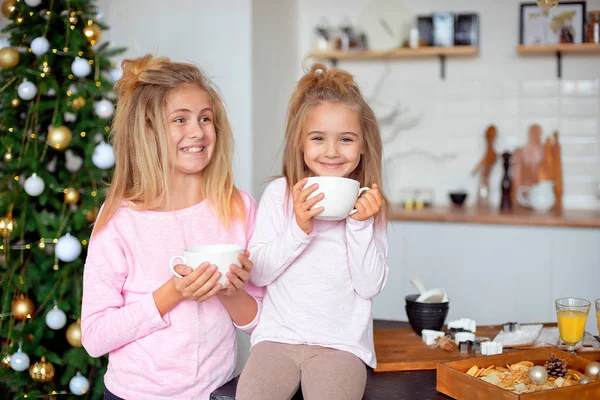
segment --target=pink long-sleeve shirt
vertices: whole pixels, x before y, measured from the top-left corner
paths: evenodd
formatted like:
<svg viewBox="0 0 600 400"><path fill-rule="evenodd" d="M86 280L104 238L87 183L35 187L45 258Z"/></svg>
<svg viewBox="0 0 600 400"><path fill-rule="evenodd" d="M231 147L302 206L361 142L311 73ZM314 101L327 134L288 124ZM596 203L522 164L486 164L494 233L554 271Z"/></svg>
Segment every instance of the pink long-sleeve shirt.
<svg viewBox="0 0 600 400"><path fill-rule="evenodd" d="M385 226L377 226L372 218L365 221L356 221L350 218L340 221L326 221L314 220L312 233L307 234L297 225L293 211L292 200L286 201L286 178L278 178L267 187L260 202L256 226L249 249L253 255L255 266L251 273L251 281L258 286L267 286L260 321L252 334L251 345L264 341L272 341L285 343L317 345L352 352L372 368L377 365L374 351L372 321L372 298L383 289L388 276L387 253L387 231Z"/></svg>
<svg viewBox="0 0 600 400"><path fill-rule="evenodd" d="M240 190L245 205L247 225L240 221L234 223L228 231L222 226L205 201L191 207L173 212L136 211L125 206L121 207L103 230L94 235L90 242L84 271L82 317L83 346L93 358L109 353L109 365L104 379L107 389L118 396L127 399L208 399L211 392L229 380L234 372L236 364L236 327L220 300L215 296L201 303L187 299L161 317L153 298L153 292L172 277L168 262L172 256L182 255L185 248L192 245L229 243L246 246L253 232L256 213L256 201L248 194ZM258 300L259 309L254 321L239 329L249 332L255 327L259 319L263 290L249 283L244 289Z"/></svg>

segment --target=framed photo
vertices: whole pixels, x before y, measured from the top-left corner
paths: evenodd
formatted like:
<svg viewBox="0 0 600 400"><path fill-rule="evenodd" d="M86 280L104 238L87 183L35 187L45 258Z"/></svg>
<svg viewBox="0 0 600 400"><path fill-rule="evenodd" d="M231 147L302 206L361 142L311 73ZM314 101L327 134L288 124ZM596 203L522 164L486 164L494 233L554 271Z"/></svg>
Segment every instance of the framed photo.
<svg viewBox="0 0 600 400"><path fill-rule="evenodd" d="M547 12L542 11L535 3L522 3L520 10L520 44L528 45L543 44L574 43L581 43L585 42L585 27L586 5L586 1L560 1L558 5Z"/></svg>

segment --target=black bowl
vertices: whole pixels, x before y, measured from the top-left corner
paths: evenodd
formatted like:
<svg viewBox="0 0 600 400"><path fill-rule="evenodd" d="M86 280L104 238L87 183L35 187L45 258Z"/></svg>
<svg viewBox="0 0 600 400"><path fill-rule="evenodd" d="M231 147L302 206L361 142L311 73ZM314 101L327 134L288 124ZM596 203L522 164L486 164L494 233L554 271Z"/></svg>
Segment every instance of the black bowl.
<svg viewBox="0 0 600 400"><path fill-rule="evenodd" d="M406 306L415 309L431 309L435 310L444 308L448 308L450 302L434 303L425 303L416 301L420 294L413 294L405 296Z"/></svg>
<svg viewBox="0 0 600 400"><path fill-rule="evenodd" d="M438 309L421 309L413 308L409 306L405 306L405 309L412 312L416 314L439 314L448 311L449 307L441 307Z"/></svg>
<svg viewBox="0 0 600 400"><path fill-rule="evenodd" d="M444 309L439 312L422 312L411 310L407 305L406 311L408 318L410 324L413 330L420 336L422 329L429 329L439 331L443 326L447 316L448 312L448 308Z"/></svg>
<svg viewBox="0 0 600 400"><path fill-rule="evenodd" d="M449 195L452 202L453 203L458 206L462 206L465 201L467 197L467 193L465 192L450 192Z"/></svg>

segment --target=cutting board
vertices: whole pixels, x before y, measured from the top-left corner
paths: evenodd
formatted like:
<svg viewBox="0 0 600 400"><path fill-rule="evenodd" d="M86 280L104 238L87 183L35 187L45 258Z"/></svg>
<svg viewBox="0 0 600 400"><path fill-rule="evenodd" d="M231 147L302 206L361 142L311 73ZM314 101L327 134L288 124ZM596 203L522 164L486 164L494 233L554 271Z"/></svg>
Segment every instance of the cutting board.
<svg viewBox="0 0 600 400"><path fill-rule="evenodd" d="M377 363L376 372L401 371L424 370L435 370L439 362L454 361L482 356L478 354L459 353L459 351L447 352L439 348L432 349L423 342L421 336L416 334L410 327L402 329L380 329L374 331L374 341ZM476 335L493 339L500 330L502 326L478 326ZM579 356L595 360L600 360L600 352L579 352ZM514 351L518 349L505 349L506 352ZM548 327L557 324L543 324Z"/></svg>

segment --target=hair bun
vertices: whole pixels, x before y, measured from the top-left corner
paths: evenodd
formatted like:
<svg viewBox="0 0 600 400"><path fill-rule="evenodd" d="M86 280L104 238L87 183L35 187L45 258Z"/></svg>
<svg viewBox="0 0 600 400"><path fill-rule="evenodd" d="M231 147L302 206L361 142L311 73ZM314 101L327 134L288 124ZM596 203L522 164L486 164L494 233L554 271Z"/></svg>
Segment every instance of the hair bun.
<svg viewBox="0 0 600 400"><path fill-rule="evenodd" d="M132 93L139 84L142 73L149 69L154 57L148 54L147 56L133 60L125 59L122 63L123 77L116 83L121 96Z"/></svg>

